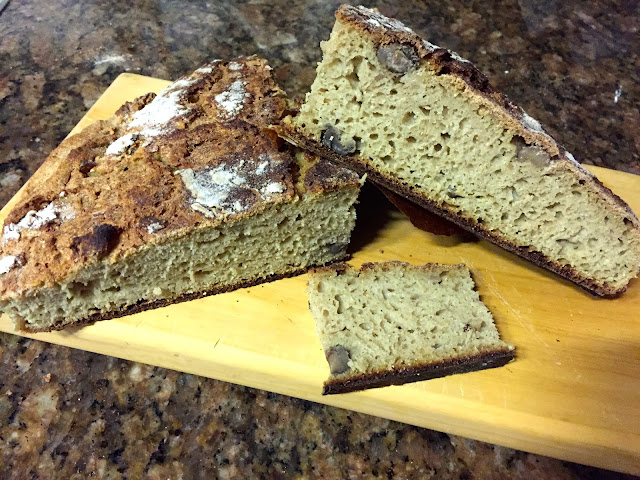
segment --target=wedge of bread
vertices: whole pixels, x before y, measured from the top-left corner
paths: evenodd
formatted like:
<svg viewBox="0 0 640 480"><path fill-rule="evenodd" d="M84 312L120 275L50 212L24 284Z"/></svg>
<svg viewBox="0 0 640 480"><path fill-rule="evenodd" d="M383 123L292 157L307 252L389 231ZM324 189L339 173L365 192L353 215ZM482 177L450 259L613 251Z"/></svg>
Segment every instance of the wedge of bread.
<svg viewBox="0 0 640 480"><path fill-rule="evenodd" d="M5 220L0 251L0 308L12 318L19 329L36 332L89 323L300 273L313 266L344 259L355 219L354 206L361 180L350 171L283 145L277 136L261 127L278 121L284 110L286 100L275 84L265 60L246 58L227 62L216 61L175 82L157 96L150 94L125 105L110 119L96 123L64 141L31 178L19 202Z"/></svg>
<svg viewBox="0 0 640 480"><path fill-rule="evenodd" d="M323 394L343 393L375 387L412 382L454 374L502 366L514 358L514 348L501 340L490 312L480 300L469 271L465 266L430 264L415 266L402 262L366 263L359 271L345 264L317 269L309 274L308 292L310 308L316 323L316 329L329 364L331 375L324 385Z"/></svg>
<svg viewBox="0 0 640 480"><path fill-rule="evenodd" d="M571 280L597 295L614 295L624 291L640 269L640 223L630 208L577 162L572 155L547 134L539 123L493 88L485 76L470 63L454 53L423 40L403 24L364 7L342 6L336 13L337 20L329 40L322 44L323 58L317 69L317 76L297 117L284 119L284 134L292 141L363 173L367 171L369 179L501 246Z"/></svg>

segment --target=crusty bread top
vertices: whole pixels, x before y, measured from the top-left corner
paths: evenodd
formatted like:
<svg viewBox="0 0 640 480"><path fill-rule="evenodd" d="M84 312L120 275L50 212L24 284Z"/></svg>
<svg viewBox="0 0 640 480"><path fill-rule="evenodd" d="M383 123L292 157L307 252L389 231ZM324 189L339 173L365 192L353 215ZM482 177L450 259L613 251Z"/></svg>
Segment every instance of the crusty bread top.
<svg viewBox="0 0 640 480"><path fill-rule="evenodd" d="M377 46L398 43L411 45L421 61L427 62L437 75L449 75L462 81L474 92L488 99L495 107L495 111L503 120L508 127L522 137L527 144L535 144L545 150L553 161L561 161L579 177L601 193L601 197L609 202L614 206L623 210L640 234L640 220L625 202L604 185L575 159L573 155L546 133L541 124L491 85L488 78L470 62L453 52L426 41L398 20L384 16L375 9L370 9L363 6L342 5L336 12L336 17L339 22L349 25L367 34Z"/></svg>
<svg viewBox="0 0 640 480"><path fill-rule="evenodd" d="M293 155L274 134L261 127L278 122L286 107L286 95L276 86L266 61L252 56L228 62L215 61L182 78L157 95L149 94L127 103L110 119L97 122L78 134L70 137L54 150L28 183L21 196L22 200L9 214L5 221L0 248L0 298L24 295L28 289L51 285L89 263L101 260L114 261L146 245L162 242L197 228L241 219L270 205L287 202L307 191L311 194L359 183L356 175L340 167L329 167L312 155ZM299 181L298 172L305 172Z"/></svg>

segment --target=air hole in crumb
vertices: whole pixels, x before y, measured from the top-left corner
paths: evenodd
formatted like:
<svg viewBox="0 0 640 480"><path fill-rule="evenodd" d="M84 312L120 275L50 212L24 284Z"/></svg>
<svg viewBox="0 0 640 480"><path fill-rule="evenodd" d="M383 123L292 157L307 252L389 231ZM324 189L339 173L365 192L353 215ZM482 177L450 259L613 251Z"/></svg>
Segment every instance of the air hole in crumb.
<svg viewBox="0 0 640 480"><path fill-rule="evenodd" d="M359 78L356 72L353 72L346 76L346 79L351 83L352 87L359 82Z"/></svg>
<svg viewBox="0 0 640 480"><path fill-rule="evenodd" d="M415 119L415 114L412 112L407 112L403 115L402 122L404 124L410 124L414 123Z"/></svg>
<svg viewBox="0 0 640 480"><path fill-rule="evenodd" d="M334 297L337 302L338 302L337 312L338 314L342 314L344 310L343 311L344 307L342 300L342 296L341 295L337 295Z"/></svg>

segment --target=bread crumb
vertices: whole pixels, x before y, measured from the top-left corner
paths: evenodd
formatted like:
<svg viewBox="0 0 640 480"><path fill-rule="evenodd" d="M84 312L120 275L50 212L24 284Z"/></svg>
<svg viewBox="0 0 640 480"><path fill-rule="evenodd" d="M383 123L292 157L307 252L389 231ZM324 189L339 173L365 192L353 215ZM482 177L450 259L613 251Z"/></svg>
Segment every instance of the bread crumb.
<svg viewBox="0 0 640 480"><path fill-rule="evenodd" d="M43 376L44 381L47 383L49 383L51 380L51 375L52 374L48 373L47 374Z"/></svg>

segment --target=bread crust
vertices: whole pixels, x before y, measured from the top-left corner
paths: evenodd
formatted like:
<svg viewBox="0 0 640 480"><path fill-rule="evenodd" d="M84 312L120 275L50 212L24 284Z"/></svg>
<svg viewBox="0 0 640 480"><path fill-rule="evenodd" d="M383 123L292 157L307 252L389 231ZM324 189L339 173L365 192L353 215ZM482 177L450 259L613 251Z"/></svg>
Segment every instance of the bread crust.
<svg viewBox="0 0 640 480"><path fill-rule="evenodd" d="M329 265L319 267L315 267L309 270L310 275L316 275L335 272L337 275L341 275L349 271L364 272L371 270L376 270L385 272L395 269L405 269L420 270L424 272L439 271L437 272L448 271L465 271L470 273L469 268L463 264L448 264L432 263L432 262L416 265L404 261L394 260L380 262L364 262L358 270L345 262L333 263Z"/></svg>
<svg viewBox="0 0 640 480"><path fill-rule="evenodd" d="M591 191L630 221L640 236L640 221L628 205L574 159L572 155L547 134L538 123L491 85L487 77L470 62L463 59L454 53L425 41L397 20L387 18L370 9L343 5L335 12L338 22L349 25L368 35L376 46L398 43L412 46L422 64L427 64L436 75L448 75L471 96L475 95L486 99L489 107L504 123L505 127L522 137L527 144L535 144L543 149L549 156L551 161L572 172L584 187ZM611 297L618 296L628 288L628 284L619 288L597 282L580 274L570 266L558 264L541 253L515 244L507 239L493 233L476 220L463 217L446 205L437 203L404 185L398 179L378 172L366 158L358 157L357 153L350 155L340 155L318 141L311 139L285 119L279 130L280 134L295 144L348 167L361 174L366 174L369 180L402 196L431 212L441 216L464 229L561 276L577 284L592 294Z"/></svg>
<svg viewBox="0 0 640 480"><path fill-rule="evenodd" d="M17 206L8 213L3 229L15 229L28 216L41 215L44 219L37 228L25 228L12 239L4 237L0 245L0 256L21 257L14 268L0 275L0 301L25 297L34 289L50 287L97 262L113 263L140 250L187 235L194 230L237 221L276 205L290 202L297 196L320 194L348 187L359 188L359 178L351 171L310 155L304 157L304 165L311 165L299 180L301 165L295 160L295 151L266 127L280 120L286 108L286 96L276 85L266 61L255 56L227 61L215 61L178 80L159 95L147 94L125 104L109 119L97 122L62 142L49 156L28 183ZM180 172L193 175L219 168L224 175L232 173L244 182L237 188L232 181L222 197L230 206L194 209L198 200ZM155 104L161 102L153 115L144 116L145 108ZM46 218L40 212L47 207L52 213ZM297 188L297 184L309 185L308 192ZM165 115L164 123L157 124L155 118ZM175 115L165 114L172 109Z"/></svg>
<svg viewBox="0 0 640 480"><path fill-rule="evenodd" d="M394 178L382 175L374 169L363 167L361 163L349 157L343 157L318 143L306 138L297 132L290 131L292 141L298 145L346 166L362 174L367 174L367 179L399 194L427 210L444 218L476 236L487 240L505 249L530 261L536 265L556 273L580 286L592 294L601 296L614 297L623 293L628 288L628 284L619 289L612 288L594 281L579 274L572 267L558 264L543 254L525 247L521 247L510 241L490 231L474 220L463 217L410 189Z"/></svg>
<svg viewBox="0 0 640 480"><path fill-rule="evenodd" d="M399 385L411 382L420 381L447 376L454 374L464 373L503 366L515 358L514 350L505 349L482 352L476 355L444 360L440 362L421 365L415 365L353 376L346 379L335 378L324 382L322 394L325 395L347 393L372 388L394 385Z"/></svg>
<svg viewBox="0 0 640 480"><path fill-rule="evenodd" d="M515 358L514 348L506 345L502 348L492 348L473 355L469 355L432 362L418 363L405 366L394 366L390 368L366 373L338 375L325 381L322 395L345 393L354 391L431 379L458 373L463 373L502 366ZM471 276L468 266L461 264L448 264L428 263L416 265L401 261L394 260L383 262L366 262L358 269L351 266L344 262L312 269L309 276L328 277L334 275L338 276L350 272L360 274L368 271L385 272L410 269L415 271L430 272L463 272Z"/></svg>

